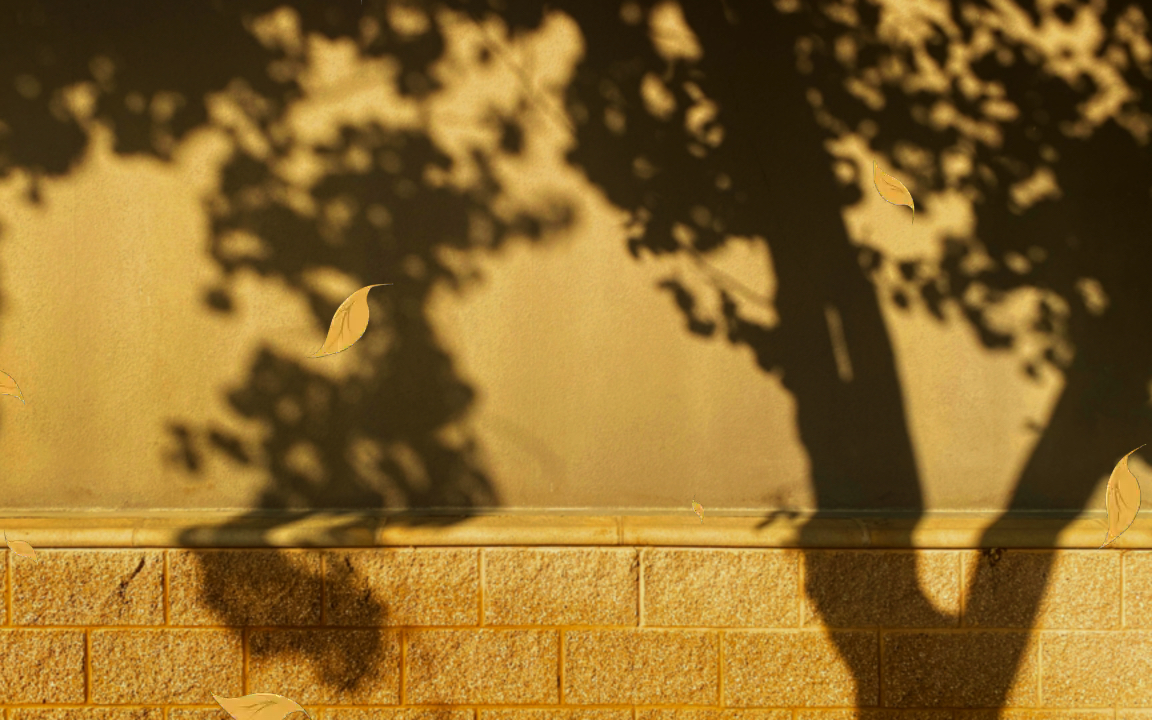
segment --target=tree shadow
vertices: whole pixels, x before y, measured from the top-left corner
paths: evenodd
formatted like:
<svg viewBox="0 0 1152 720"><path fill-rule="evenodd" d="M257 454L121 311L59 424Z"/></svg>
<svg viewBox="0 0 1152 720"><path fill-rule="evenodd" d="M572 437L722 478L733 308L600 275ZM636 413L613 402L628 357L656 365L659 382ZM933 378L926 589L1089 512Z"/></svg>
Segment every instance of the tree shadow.
<svg viewBox="0 0 1152 720"><path fill-rule="evenodd" d="M268 345L258 348L245 379L225 395L235 416L261 429L257 444L217 424L173 418L167 459L195 480L210 454L268 477L252 509L222 524L190 529L181 536L182 546L268 546L276 529L318 513L343 517L343 530L370 534L382 524L381 511L413 509L435 513L434 518L412 513L393 523L453 523L500 502L465 421L476 392L459 374L427 314L431 295L437 287L459 288L476 278L445 261L446 251L490 251L511 240L537 241L571 221L571 209L559 201L531 214L493 210L501 185L490 166L494 155L521 152L508 138L516 118L488 113L506 138L495 150L475 147L468 161L475 177L465 184L442 180L463 162L438 149L425 127L399 129L372 122L340 127L335 140L313 141L294 133L287 114L303 94L299 79L308 62L308 35L352 41L362 58L394 57L402 63L396 90L402 98L426 98L439 87L427 67L444 53L439 34L395 31L380 0L342 5L318 1L207 2L170 8L132 0L109 7L32 1L4 9L4 26L15 40L0 55L0 72L17 81L0 89L0 174L20 170L29 176L29 199L39 203L42 179L68 174L80 162L95 124L112 129L116 153L171 160L173 150L194 130L210 126L228 134L232 148L218 187L203 203L211 224L209 252L224 274L224 283L205 290L205 307L214 313L233 314L236 277L247 272L282 283L308 300L317 329L326 333L339 300L320 290L316 273L337 274L353 287L392 282L370 294L371 326L356 347L355 366L341 377L325 367L326 360L287 356ZM258 572L238 572L235 557L202 551L193 555L200 568L202 601L230 628L270 624L269 599L326 586L325 597L360 594L362 581L352 569L319 575L278 552L261 558ZM368 667L385 652L378 634L335 633L322 640L253 645L254 654L302 652L330 693L362 687ZM283 172L287 162L302 155L313 163L310 182ZM384 625L386 604L366 597L359 616Z"/></svg>
<svg viewBox="0 0 1152 720"><path fill-rule="evenodd" d="M1055 410L1015 487L1008 512L983 535L982 546L996 546L1015 512L1082 510L1097 478L1148 435L1149 344L1131 329L1149 304L1140 273L1152 251L1140 242L1152 177L1133 133L1111 119L1084 137L1066 131L1093 85L1052 76L1052 59L959 5L915 48L886 29L878 6L856 3L746 0L622 3L450 0L442 5L482 18L497 15L513 35L537 28L549 12L564 12L578 23L587 44L566 103L577 141L569 157L614 204L633 213L632 254L706 256L735 237L752 237L769 248L777 280L775 325L752 320L731 288L715 281L708 289L721 311L707 318L704 299L671 277L659 284L686 316L688 331L750 347L760 368L778 378L797 400L797 425L810 460L818 515L800 533L810 543L820 518L861 510L901 513L912 520L895 540L907 542L925 506L896 360L877 294L943 321L954 307L990 352L1015 352L1020 337L1033 332L1049 340L1038 356L1022 358L1022 372L1034 378L1046 364L1063 373L1065 385ZM346 512L355 527L375 528L367 509L445 508L462 516L499 501L462 423L474 392L457 374L425 312L433 285L467 283L468 276L444 263L440 250L488 250L514 238L539 239L573 219L565 202L510 217L492 211L500 186L490 152L517 154L522 132L515 116L493 116L503 135L498 150L472 154L477 180L463 187L428 180L461 161L443 154L424 128L398 130L368 123L345 127L333 143L308 143L284 131L282 120L302 92L297 78L306 56L294 40L308 33L352 40L363 56L396 58L402 95L429 98L439 87L429 67L445 50L440 28L400 33L386 17L392 4L250 1L239 6L219 0L176 11L141 2L64 10L36 1L8 11L18 39L0 58L14 84L0 88L1 170L24 168L33 178L68 173L87 146L85 124L98 120L114 128L117 152L166 156L192 129L214 123L206 98L228 88L243 116L218 194L206 200L214 259L230 279L244 270L282 281L309 300L318 329L326 330L335 306L308 278L318 269L334 269L361 285L396 282L371 294L372 325L357 347L364 360L347 378L333 379L316 364L262 348L243 383L227 396L235 414L265 429L258 447L216 426L173 420L174 460L195 475L209 452L268 473L258 509L223 526L188 533L190 547L258 523L266 512ZM855 179L839 176L826 142L855 131L919 189L969 192L977 220L971 236L949 238L940 261L900 262L851 242L840 213L861 198ZM885 706L1001 707L1029 648L1027 632L980 644L975 663L927 696L905 687L882 687ZM998 120L987 91L971 93L966 79L930 91L906 82L916 63L943 62L950 44L969 43L980 30L995 40L972 72L995 81L1018 108L1017 120ZM805 551L807 592L827 626L835 628L849 588L818 551ZM918 627L952 626L960 620L936 609L918 587L915 559L895 569L912 594L904 611ZM1043 290L1032 325L1005 329L993 316L1013 291L1027 287ZM227 599L228 572L205 564L208 603L231 625L251 624L249 611ZM1026 631L1036 623L1050 555L1018 598L1012 626ZM1040 167L1052 171L1065 200L1019 201L1014 189ZM305 187L308 203L277 168L301 150L319 161L320 179ZM873 665L843 644L858 685L856 706L875 705ZM296 19L261 42L251 30L258 17L284 5ZM1133 87L1148 87L1147 67L1131 52L1127 66L1104 56ZM926 650L896 637L884 647L887 664ZM992 560L967 591L977 600L998 581ZM229 283L206 293L209 309L231 312ZM336 668L325 680L336 687L355 687L361 677ZM1111 6L1099 19L1108 28L1124 23L1128 6ZM942 123L932 109L945 99L964 122ZM256 252L236 253L237 235L258 239ZM934 663L956 661L943 645L927 649ZM952 173L957 152L969 160L969 172ZM329 651L316 648L312 664L323 668ZM1067 519L1052 523L1051 546Z"/></svg>
<svg viewBox="0 0 1152 720"><path fill-rule="evenodd" d="M673 277L660 283L684 314L689 332L707 337L725 329L729 342L751 347L762 370L777 375L797 400L797 424L810 460L818 513L799 533L803 545L815 544L820 520L856 510L902 514L892 542L907 545L925 507L893 351L877 300L881 293L909 312L925 311L944 322L953 307L989 352L1016 352L1025 375L1036 380L1047 365L1065 379L1056 407L1013 490L1009 508L980 538L985 549L1007 544L1013 521L1023 512L1042 511L1053 517L1038 542L1050 548L1118 458L1146 441L1149 431L1150 342L1134 330L1151 305L1141 275L1150 251L1140 232L1148 226L1150 174L1136 95L1113 109L1112 117L1083 133L1083 102L1099 88L1085 73L1070 79L1057 66L1075 53L1058 49L1059 58L1002 26L990 3L951 3L951 18L912 17L931 30L918 46L904 42L876 4L818 2L555 3L459 2L479 17L494 11L514 28L534 28L547 8L575 17L589 43L568 97L578 142L570 157L615 204L632 212L638 229L629 246L633 253L684 254L699 258L734 237L758 237L769 246L778 282L778 324L769 326L745 318L732 292L720 283L703 283L720 299L721 318L709 318L698 309L707 304ZM897 172L927 191L958 190L973 200L976 223L970 236L949 238L940 262L898 260L850 243L840 213L859 198L855 177L837 178L826 141L852 131L897 161ZM1014 703L1010 689L1032 643L1027 632L969 637L969 652L956 652L946 639L928 649L909 636L886 639L885 678L897 664L920 667L924 676L880 689L886 706L999 707ZM1136 4L1111 4L1098 21L1119 39L1084 59L1108 66L1146 97L1152 71L1130 39L1141 27ZM843 627L838 609L854 587L869 587L868 572L851 577L817 551L806 551L807 592L828 628ZM994 40L971 60L972 77L952 77L942 90L907 82L913 68L946 61L949 46L970 42L981 32ZM1035 625L1054 557L1050 552L1030 565L1008 627L1027 630ZM902 611L916 627L955 627L961 620L936 609L920 590L915 557L897 568L900 584L914 589ZM856 706L876 705L874 662L832 634L857 681ZM1031 321L1008 329L993 316L1023 287L1040 291ZM991 597L1006 572L988 557L966 588L969 606ZM1021 199L1037 172L1052 172L1062 194ZM1071 23L1092 9L1069 5L1048 11L1058 23ZM1035 356L1017 349L1028 334L1044 340ZM932 113L942 102L954 110L950 124ZM1034 26L1042 19L1036 7L1019 8ZM954 173L956 156L968 157L969 171ZM681 13L684 22L660 23L656 18ZM917 199L921 211L932 211L932 199Z"/></svg>

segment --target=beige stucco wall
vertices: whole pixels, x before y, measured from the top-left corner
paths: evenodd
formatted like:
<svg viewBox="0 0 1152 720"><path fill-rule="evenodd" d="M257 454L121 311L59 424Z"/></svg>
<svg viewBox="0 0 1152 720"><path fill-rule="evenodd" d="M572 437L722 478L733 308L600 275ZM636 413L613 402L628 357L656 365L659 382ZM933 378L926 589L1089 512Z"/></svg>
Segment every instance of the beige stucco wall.
<svg viewBox="0 0 1152 720"><path fill-rule="evenodd" d="M172 451L167 423L215 424L257 441L262 429L235 416L226 399L263 343L290 357L310 354L324 340L299 293L250 274L235 280L236 314L212 314L201 299L219 275L207 252L210 229L201 198L217 184L230 144L221 130L199 130L179 148L172 163L114 156L108 135L97 129L91 152L73 174L45 182L41 206L28 203L24 176L13 176L0 187L0 369L18 379L28 404L0 397L1 510L249 508L270 478L266 465L237 466L212 453L196 478L164 458ZM674 271L690 286L698 269L628 256L621 216L580 172L562 160L571 134L542 109L529 117L525 155L497 168L507 185L502 203L527 207L556 192L576 201L575 224L540 243L514 243L495 253L468 256L483 278L459 291L443 286L425 309L461 375L478 393L463 424L475 433L481 460L505 509L685 509L693 495L711 512L812 506L808 457L796 434L794 401L777 378L758 370L748 350L688 334L681 314L654 283ZM1020 373L1018 357L987 352L967 326L900 311L881 298L904 389L911 432L929 510L1001 509L1038 435L1027 423L1043 426L1061 386L1055 374L1033 384ZM425 104L395 95L390 65L360 62L348 47L311 37L318 54L291 122L301 136L320 138L335 132L337 120L373 118L386 127L404 128L422 121L447 152L463 157L468 143L495 143L478 124L486 106L514 104L527 91L506 66L467 69L451 53L477 40L475 26L453 24L441 92ZM915 254L932 248L944 231L970 222L962 203L942 201L916 219L916 246L902 233L908 218L867 192L860 204L844 212L855 243ZM532 85L548 102L557 102L586 39L559 15L506 48L533 68ZM735 243L712 263L770 299L775 281L764 245ZM339 356L311 362L336 378L356 371L366 349L390 342L385 330L371 327L361 344ZM357 287L346 278L320 275L315 279L331 298L331 310ZM1108 467L1101 469L1091 506L1101 508ZM861 169L872 164L866 147L846 148ZM385 268L376 282L389 282L405 268ZM1149 469L1134 458L1137 475Z"/></svg>

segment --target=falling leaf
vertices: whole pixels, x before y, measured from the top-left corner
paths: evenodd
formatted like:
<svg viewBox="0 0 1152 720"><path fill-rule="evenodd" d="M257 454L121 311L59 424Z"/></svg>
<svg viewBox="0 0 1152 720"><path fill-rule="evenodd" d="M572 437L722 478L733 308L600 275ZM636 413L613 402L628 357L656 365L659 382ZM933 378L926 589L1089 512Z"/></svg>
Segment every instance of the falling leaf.
<svg viewBox="0 0 1152 720"><path fill-rule="evenodd" d="M339 353L349 348L359 340L367 329L369 318L369 308L367 302L368 293L373 288L382 285L370 285L358 290L346 299L337 310L333 318L326 340L321 348L309 358L317 358Z"/></svg>
<svg viewBox="0 0 1152 720"><path fill-rule="evenodd" d="M1106 493L1106 500L1109 523L1105 542L1100 549L1111 543L1130 527L1138 513L1141 501L1141 489L1139 483L1128 467L1127 460L1129 456L1143 447L1143 445L1124 456L1116 465L1108 481Z"/></svg>
<svg viewBox="0 0 1152 720"><path fill-rule="evenodd" d="M276 694L266 693L257 693L235 698L227 698L213 695L214 700L236 720L280 720L293 712L304 712L306 716L311 717L304 708L291 699Z"/></svg>
<svg viewBox="0 0 1152 720"><path fill-rule="evenodd" d="M888 202L895 205L911 207L913 212L912 220L914 225L915 208L913 198L905 186L898 180L892 176L879 170L874 160L874 184L881 197Z"/></svg>
<svg viewBox="0 0 1152 720"><path fill-rule="evenodd" d="M10 376L0 371L0 394L13 396L19 398L23 404L24 400L15 380Z"/></svg>
<svg viewBox="0 0 1152 720"><path fill-rule="evenodd" d="M24 541L14 540L9 541L6 536L6 530L3 535L5 541L9 548L16 554L23 557L34 559L35 552L32 546L28 543Z"/></svg>
<svg viewBox="0 0 1152 720"><path fill-rule="evenodd" d="M704 508L700 504L696 502L693 495L692 508L695 513L699 515L702 524L703 518L703 512Z"/></svg>

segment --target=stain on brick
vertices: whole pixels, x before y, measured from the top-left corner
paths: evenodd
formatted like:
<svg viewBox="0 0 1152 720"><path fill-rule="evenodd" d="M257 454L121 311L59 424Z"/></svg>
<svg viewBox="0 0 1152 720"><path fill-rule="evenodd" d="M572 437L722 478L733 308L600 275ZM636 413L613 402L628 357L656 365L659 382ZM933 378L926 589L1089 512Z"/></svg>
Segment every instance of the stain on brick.
<svg viewBox="0 0 1152 720"><path fill-rule="evenodd" d="M559 637L557 631L517 630L423 630L408 632L406 702L414 704L552 704L559 702Z"/></svg>
<svg viewBox="0 0 1152 720"><path fill-rule="evenodd" d="M725 705L759 707L875 706L878 702L877 633L866 631L781 630L777 631L733 631L724 633Z"/></svg>
<svg viewBox="0 0 1152 720"><path fill-rule="evenodd" d="M0 665L3 680L0 684L0 703L23 704L64 703L84 703L85 693L84 663L85 659L85 637L83 631L61 630L28 630L6 629L0 631Z"/></svg>
<svg viewBox="0 0 1152 720"><path fill-rule="evenodd" d="M1120 627L1120 556L1116 553L1098 553L1094 551L1042 552L1013 551L1005 553L996 565L988 563L979 551L964 552L964 569L966 600L963 622L964 627L1062 629L1111 629Z"/></svg>
<svg viewBox="0 0 1152 720"><path fill-rule="evenodd" d="M169 602L171 623L175 625L225 625L229 626L262 625L316 625L320 624L321 590L322 585L320 552L311 551L256 550L169 550Z"/></svg>
<svg viewBox="0 0 1152 720"><path fill-rule="evenodd" d="M714 705L718 703L719 633L705 631L641 630L607 630L603 631L565 631L565 703L577 704L683 704Z"/></svg>
<svg viewBox="0 0 1152 720"><path fill-rule="evenodd" d="M954 711L950 710L930 709L920 709L904 710L860 708L856 709L832 710L797 709L795 720L954 720Z"/></svg>
<svg viewBox="0 0 1152 720"><path fill-rule="evenodd" d="M939 707L970 708L1007 706L1034 707L1038 704L1038 657L1036 640L1025 632L991 632L974 630L968 632L946 633L889 632L884 634L882 675L884 703L889 707Z"/></svg>
<svg viewBox="0 0 1152 720"><path fill-rule="evenodd" d="M15 625L159 625L164 623L163 598L163 552L131 550L42 550L37 552L37 562L15 564L13 568L12 606Z"/></svg>
<svg viewBox="0 0 1152 720"><path fill-rule="evenodd" d="M767 550L681 550L645 549L644 554L645 626L716 627L798 627L799 555L793 551Z"/></svg>
<svg viewBox="0 0 1152 720"><path fill-rule="evenodd" d="M249 637L248 685L253 688L279 688L275 693L290 697L301 704L326 704L339 705L360 704L381 705L398 703L400 682L400 636L398 631L366 629L332 629L328 630L281 630L253 631Z"/></svg>
<svg viewBox="0 0 1152 720"><path fill-rule="evenodd" d="M241 694L242 654L239 634L228 630L172 630L95 630L91 632L92 700L95 704L213 703L212 693L232 698Z"/></svg>
<svg viewBox="0 0 1152 720"><path fill-rule="evenodd" d="M475 549L423 549L407 550L374 549L329 552L324 559L327 584L326 603L326 623L330 625L376 625L385 626L408 625L475 625L479 623L479 551Z"/></svg>
<svg viewBox="0 0 1152 720"><path fill-rule="evenodd" d="M639 559L635 549L513 549L485 550L485 603L484 620L486 625L637 625Z"/></svg>

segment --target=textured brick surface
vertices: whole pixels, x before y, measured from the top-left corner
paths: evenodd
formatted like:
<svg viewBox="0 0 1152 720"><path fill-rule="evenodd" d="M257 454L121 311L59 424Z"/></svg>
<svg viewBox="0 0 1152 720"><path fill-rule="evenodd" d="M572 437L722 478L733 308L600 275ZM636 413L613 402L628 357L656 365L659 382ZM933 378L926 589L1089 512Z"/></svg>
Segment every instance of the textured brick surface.
<svg viewBox="0 0 1152 720"><path fill-rule="evenodd" d="M723 710L701 709L676 709L651 708L638 710L637 720L792 720L792 711L786 709L758 710L728 709ZM827 720L841 720L840 718L830 718ZM853 720L850 717L842 720Z"/></svg>
<svg viewBox="0 0 1152 720"><path fill-rule="evenodd" d="M646 626L727 627L798 627L799 554L791 551L725 550L675 550L652 549L644 551L644 621Z"/></svg>
<svg viewBox="0 0 1152 720"><path fill-rule="evenodd" d="M407 641L406 702L414 704L551 704L559 701L559 637L557 631L511 630L428 630L409 632Z"/></svg>
<svg viewBox="0 0 1152 720"><path fill-rule="evenodd" d="M104 707L83 707L81 708L16 708L9 710L8 720L164 720L164 709L159 707L116 708Z"/></svg>
<svg viewBox="0 0 1152 720"><path fill-rule="evenodd" d="M323 711L323 720L475 720L475 712L471 709L429 708L401 708L395 709L373 708L334 708Z"/></svg>
<svg viewBox="0 0 1152 720"><path fill-rule="evenodd" d="M1043 709L1033 711L984 709L986 710L963 710L957 711L955 720L1113 720L1111 710Z"/></svg>
<svg viewBox="0 0 1152 720"><path fill-rule="evenodd" d="M869 631L797 631L725 632L724 641L725 705L749 707L877 706L877 634Z"/></svg>
<svg viewBox="0 0 1152 720"><path fill-rule="evenodd" d="M1124 575L1124 625L1130 628L1152 628L1152 551L1130 551L1125 553L1123 559Z"/></svg>
<svg viewBox="0 0 1152 720"><path fill-rule="evenodd" d="M958 553L941 551L910 552L892 551L809 551L802 554L805 580L804 623L806 627L821 626L851 628L874 627L944 627L957 625L960 609L960 569Z"/></svg>
<svg viewBox="0 0 1152 720"><path fill-rule="evenodd" d="M1110 629L1120 627L1120 554L1112 552L1070 551L1060 553L1007 550L998 557L977 551L964 552L966 600L963 622L964 627L1007 628L1025 628Z"/></svg>
<svg viewBox="0 0 1152 720"><path fill-rule="evenodd" d="M3 680L0 684L0 703L81 703L85 697L85 637L82 631L60 630L28 630L0 629L0 670Z"/></svg>
<svg viewBox="0 0 1152 720"><path fill-rule="evenodd" d="M320 553L311 551L249 550L213 550L209 551L169 551L170 580L169 597L171 623L175 625L319 625L322 588Z"/></svg>
<svg viewBox="0 0 1152 720"><path fill-rule="evenodd" d="M14 563L12 570L13 625L160 625L164 623L164 560L162 551L118 550L42 550L37 552L35 562Z"/></svg>
<svg viewBox="0 0 1152 720"><path fill-rule="evenodd" d="M96 630L91 632L91 699L94 704L213 703L212 693L232 698L241 694L242 655L239 634L228 630L174 630Z"/></svg>
<svg viewBox="0 0 1152 720"><path fill-rule="evenodd" d="M192 708L174 707L168 709L167 720L233 720L230 715L217 705L211 708ZM314 713L309 709L313 716L316 717L318 713ZM292 718L292 720L297 720L299 716ZM298 720L306 720L301 718Z"/></svg>
<svg viewBox="0 0 1152 720"><path fill-rule="evenodd" d="M253 631L249 637L248 692L266 691L290 697L301 704L395 704L399 702L400 674L400 636L398 631L365 629L334 629L330 630L287 630ZM259 688L278 688L273 691Z"/></svg>
<svg viewBox="0 0 1152 720"><path fill-rule="evenodd" d="M631 709L547 709L479 710L479 720L633 720L633 715Z"/></svg>
<svg viewBox="0 0 1152 720"><path fill-rule="evenodd" d="M8 625L11 621L8 613L7 590L8 564L8 550L5 548L0 549L0 625Z"/></svg>
<svg viewBox="0 0 1152 720"><path fill-rule="evenodd" d="M485 573L485 600L484 621L486 625L638 625L638 555L635 549L498 549L484 551Z"/></svg>
<svg viewBox="0 0 1152 720"><path fill-rule="evenodd" d="M819 709L798 709L794 720L954 720L954 711L942 709L912 709L908 710L879 708L857 708L855 709L823 710ZM995 720L993 717L987 720Z"/></svg>
<svg viewBox="0 0 1152 720"><path fill-rule="evenodd" d="M887 632L883 639L883 698L886 707L945 707L968 708L1011 706L1032 708L1038 704L1037 643L1028 633L975 631L957 633Z"/></svg>
<svg viewBox="0 0 1152 720"><path fill-rule="evenodd" d="M479 621L479 584L478 565L479 549L420 550L376 550L333 552L325 556L326 588L326 623L333 625L476 625Z"/></svg>
<svg viewBox="0 0 1152 720"><path fill-rule="evenodd" d="M1057 707L1106 707L1116 705L1129 708L1152 708L1152 631L1130 631L1105 633L1042 632L1042 692L1045 705Z"/></svg>
<svg viewBox="0 0 1152 720"><path fill-rule="evenodd" d="M573 704L688 704L713 705L718 702L719 637L717 632L653 630L606 630L602 631L570 631L565 633L565 702Z"/></svg>

